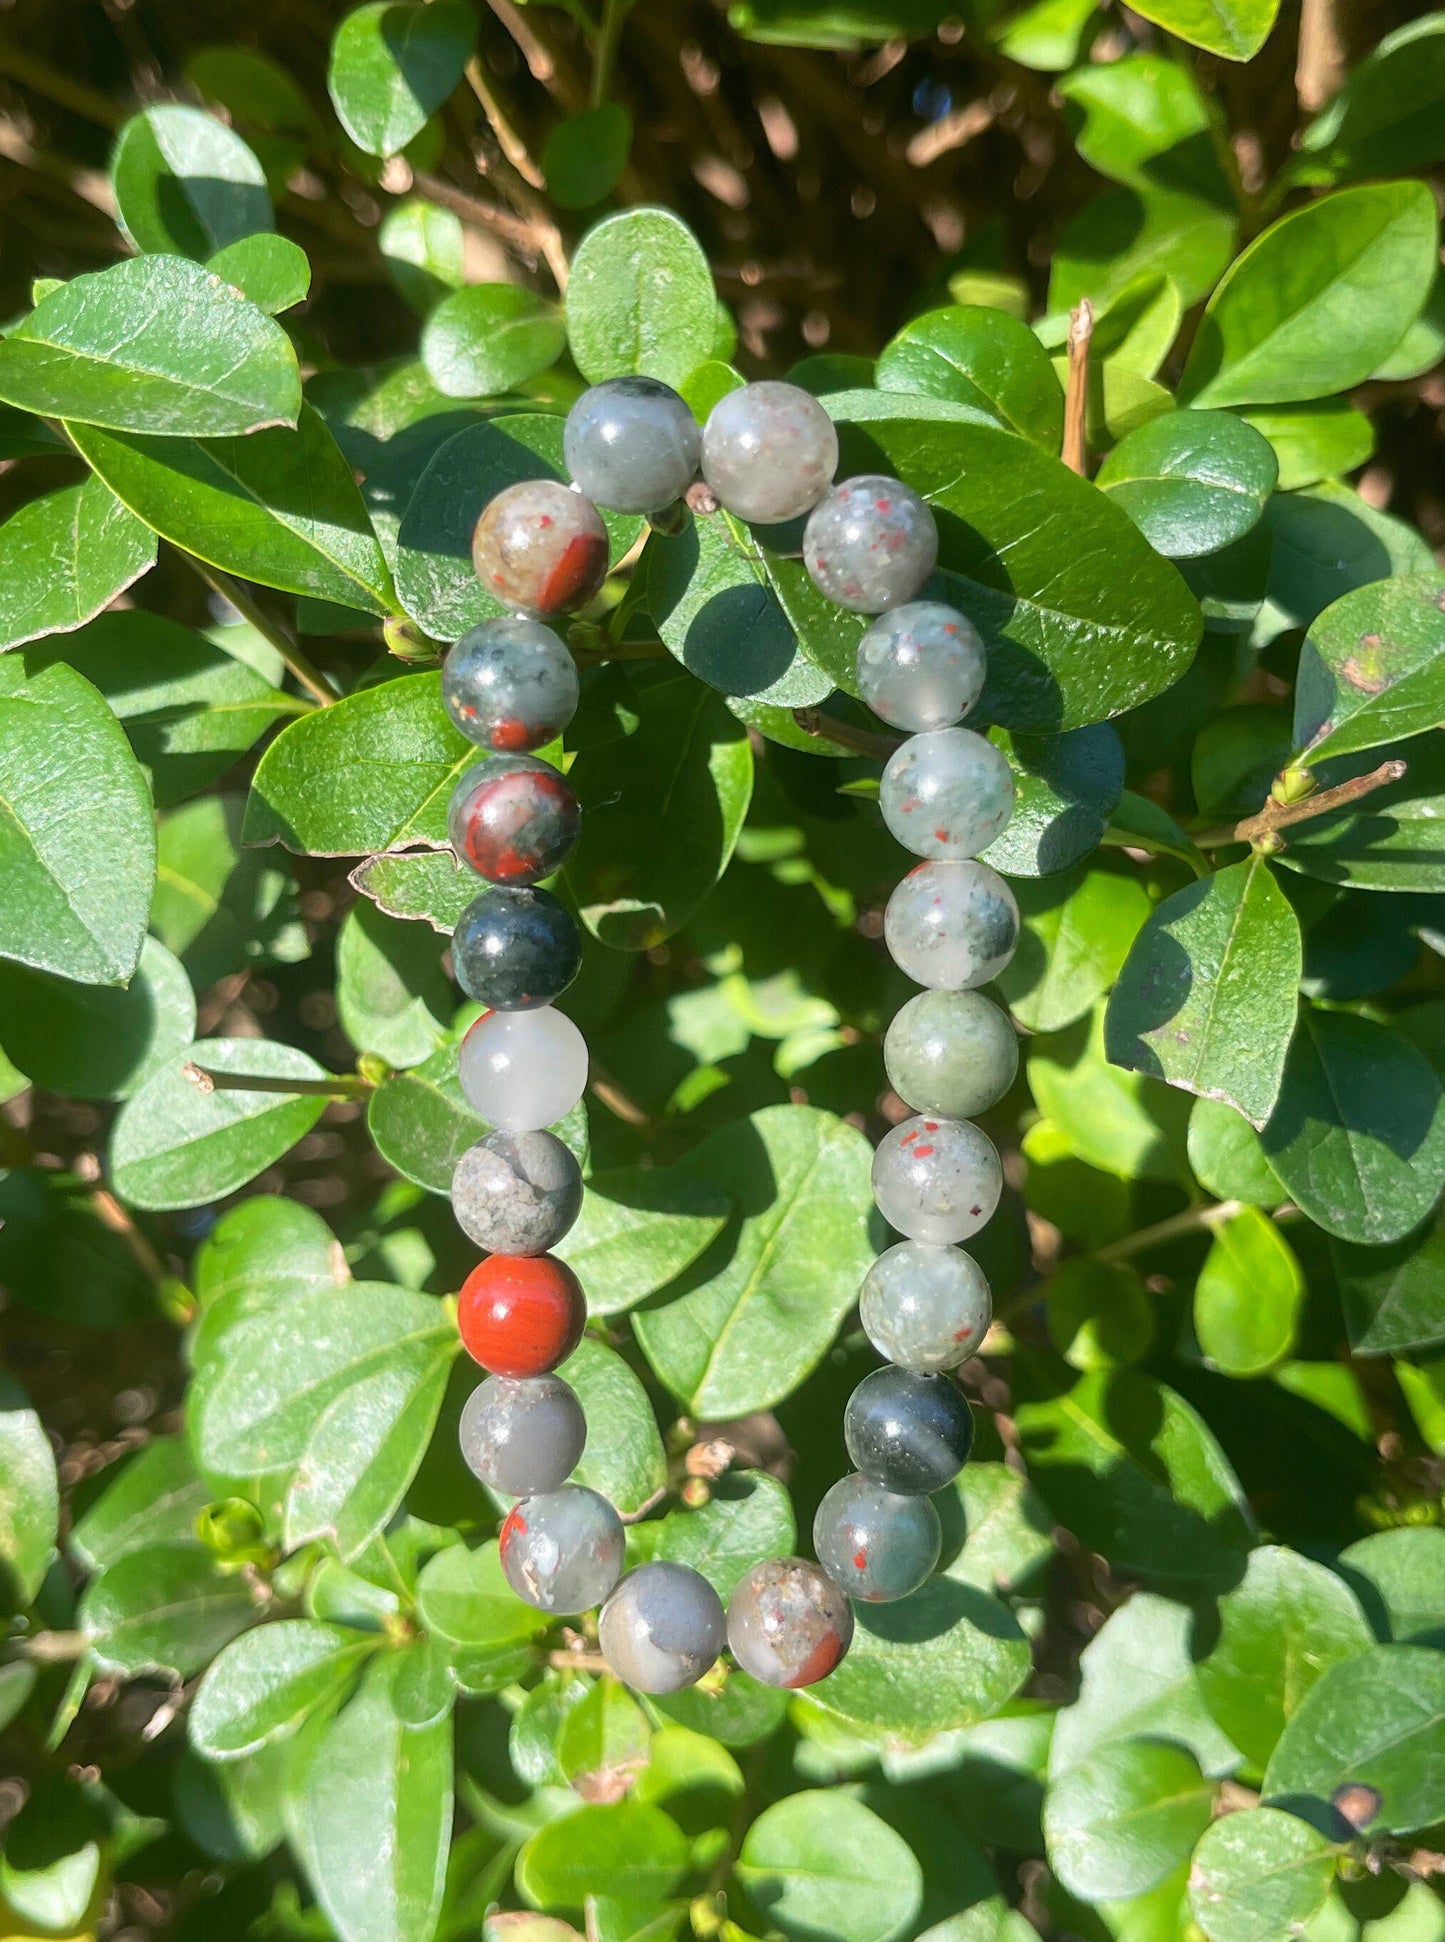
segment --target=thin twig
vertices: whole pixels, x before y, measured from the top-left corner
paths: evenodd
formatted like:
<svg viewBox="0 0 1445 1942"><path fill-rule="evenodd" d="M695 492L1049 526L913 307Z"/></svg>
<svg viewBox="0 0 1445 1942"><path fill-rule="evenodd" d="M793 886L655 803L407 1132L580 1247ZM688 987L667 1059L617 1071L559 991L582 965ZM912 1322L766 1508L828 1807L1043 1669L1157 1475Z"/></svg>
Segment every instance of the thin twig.
<svg viewBox="0 0 1445 1942"><path fill-rule="evenodd" d="M584 1672L604 1673L610 1670L607 1662L600 1652L575 1651L568 1649L555 1649L548 1653L548 1663L557 1669Z"/></svg>
<svg viewBox="0 0 1445 1942"><path fill-rule="evenodd" d="M1208 1230L1227 1221L1242 1210L1243 1203L1237 1200L1226 1200L1215 1203L1202 1203L1185 1209L1180 1213L1140 1230L1096 1251L1094 1259L1105 1262L1121 1260L1183 1236Z"/></svg>
<svg viewBox="0 0 1445 1942"><path fill-rule="evenodd" d="M429 199L448 209L462 220L493 234L509 247L534 260L545 257L542 237L533 223L475 195L460 189L445 179L425 171L415 171L413 179L416 188Z"/></svg>
<svg viewBox="0 0 1445 1942"><path fill-rule="evenodd" d="M473 56L465 70L466 78L492 129L504 154L513 167L534 188L540 190L545 187L545 180L539 167L533 160L524 142L512 123L496 92L491 86L477 57Z"/></svg>
<svg viewBox="0 0 1445 1942"><path fill-rule="evenodd" d="M121 1237L147 1278L157 1284L166 1279L169 1272L164 1262L124 1208L108 1189L97 1185L90 1189L91 1203L103 1224Z"/></svg>
<svg viewBox="0 0 1445 1942"><path fill-rule="evenodd" d="M52 102L102 127L115 129L126 119L127 110L109 97L31 55L7 40L0 40L0 71Z"/></svg>
<svg viewBox="0 0 1445 1942"><path fill-rule="evenodd" d="M1272 798L1260 812L1237 823L1193 835L1192 839L1198 848L1213 848L1236 842L1255 843L1272 833L1348 805L1401 778L1406 772L1406 762L1392 758L1364 776L1357 777L1294 802L1282 802Z"/></svg>
<svg viewBox="0 0 1445 1942"><path fill-rule="evenodd" d="M608 100L623 24L633 0L604 0L601 24L595 40L591 88L591 104L594 108L602 106Z"/></svg>
<svg viewBox="0 0 1445 1942"><path fill-rule="evenodd" d="M182 548L176 547L179 556L215 592L232 605L276 650L291 673L320 706L329 706L339 699L314 665L280 623L267 614L239 582L226 573L202 561Z"/></svg>
<svg viewBox="0 0 1445 1942"><path fill-rule="evenodd" d="M1085 297L1072 313L1067 340L1067 377L1062 459L1066 466L1081 476L1086 475L1088 458L1086 437L1090 345L1095 318L1092 303Z"/></svg>
<svg viewBox="0 0 1445 1942"><path fill-rule="evenodd" d="M64 1663L80 1659L89 1651L91 1640L84 1631L43 1631L15 1641L15 1648L21 1656L42 1663Z"/></svg>
<svg viewBox="0 0 1445 1942"><path fill-rule="evenodd" d="M886 761L902 744L902 738L858 728L834 719L815 707L799 707L792 710L794 722L807 734L832 741L856 753Z"/></svg>
<svg viewBox="0 0 1445 1942"><path fill-rule="evenodd" d="M242 1091L357 1100L368 1098L375 1089L375 1083L361 1074L328 1074L323 1079L287 1078L269 1075L250 1075L212 1070L188 1061L182 1069L183 1076L201 1092L208 1094L218 1091Z"/></svg>
<svg viewBox="0 0 1445 1942"><path fill-rule="evenodd" d="M1295 76L1296 94L1302 113L1308 116L1318 113L1339 89L1345 75L1347 60L1342 31L1339 0L1302 0L1299 24Z"/></svg>
<svg viewBox="0 0 1445 1942"><path fill-rule="evenodd" d="M594 1059L590 1065L589 1089L615 1116L627 1124L644 1131L652 1129L655 1123L651 1115L626 1092L610 1074L600 1067Z"/></svg>

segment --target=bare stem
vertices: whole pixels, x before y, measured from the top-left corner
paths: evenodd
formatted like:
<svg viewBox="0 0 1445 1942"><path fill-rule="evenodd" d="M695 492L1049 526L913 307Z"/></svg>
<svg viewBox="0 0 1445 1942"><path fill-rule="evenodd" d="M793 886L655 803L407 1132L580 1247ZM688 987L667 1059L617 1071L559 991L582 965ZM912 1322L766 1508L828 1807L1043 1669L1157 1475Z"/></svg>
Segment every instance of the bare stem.
<svg viewBox="0 0 1445 1942"><path fill-rule="evenodd" d="M318 670L281 624L264 611L240 582L178 547L176 552L202 580L231 605L274 647L291 673L319 706L330 706L338 698Z"/></svg>
<svg viewBox="0 0 1445 1942"><path fill-rule="evenodd" d="M1296 93L1301 111L1308 116L1317 113L1337 92L1343 80L1347 63L1341 24L1339 0L1302 0L1298 37L1295 77Z"/></svg>
<svg viewBox="0 0 1445 1942"><path fill-rule="evenodd" d="M1180 1213L1140 1230L1096 1251L1095 1258L1104 1262L1122 1260L1186 1235L1209 1230L1225 1222L1241 1211L1243 1204L1235 1199L1216 1203L1202 1203L1185 1209Z"/></svg>
<svg viewBox="0 0 1445 1942"><path fill-rule="evenodd" d="M540 169L531 156L522 138L512 123L499 97L487 78L478 58L473 56L465 70L467 80L491 127L504 154L515 170L535 189L544 189L545 181Z"/></svg>
<svg viewBox="0 0 1445 1942"><path fill-rule="evenodd" d="M444 178L418 170L413 179L417 188L430 199L450 210L462 220L491 233L513 250L534 261L539 258L547 261L557 279L559 265L553 262L553 254L560 251L560 241L554 226L544 219L545 224L519 216L504 208L460 189ZM566 265L562 257L559 289L565 289Z"/></svg>
<svg viewBox="0 0 1445 1942"><path fill-rule="evenodd" d="M602 20L595 42L591 88L591 103L594 108L603 105L608 99L623 23L631 5L631 0L604 0Z"/></svg>
<svg viewBox="0 0 1445 1942"><path fill-rule="evenodd" d="M902 745L902 738L858 728L836 720L815 707L799 707L792 710L794 722L807 734L832 741L854 752L885 761Z"/></svg>
<svg viewBox="0 0 1445 1942"><path fill-rule="evenodd" d="M215 1071L189 1061L182 1069L184 1077L206 1095L218 1091L247 1091L292 1096L310 1096L337 1099L365 1100L375 1089L375 1083L361 1074L337 1074L318 1079L254 1075Z"/></svg>
<svg viewBox="0 0 1445 1942"><path fill-rule="evenodd" d="M1061 457L1067 466L1082 477L1086 474L1088 457L1086 434L1090 347L1095 318L1092 303L1085 297L1072 313L1067 340L1067 375L1064 430Z"/></svg>
<svg viewBox="0 0 1445 1942"><path fill-rule="evenodd" d="M43 1631L14 1642L21 1656L42 1663L64 1663L77 1660L85 1656L91 1644L87 1634L81 1631Z"/></svg>
<svg viewBox="0 0 1445 1942"><path fill-rule="evenodd" d="M1257 814L1232 825L1223 826L1192 836L1199 848L1214 848L1237 842L1253 844L1278 831L1358 801L1378 789L1400 779L1406 772L1405 761L1392 759L1379 765L1374 771L1293 802L1282 802L1272 798Z"/></svg>
<svg viewBox="0 0 1445 1942"><path fill-rule="evenodd" d="M91 1203L102 1222L121 1237L147 1278L157 1284L166 1279L168 1272L166 1265L115 1196L106 1188L96 1185L90 1191Z"/></svg>

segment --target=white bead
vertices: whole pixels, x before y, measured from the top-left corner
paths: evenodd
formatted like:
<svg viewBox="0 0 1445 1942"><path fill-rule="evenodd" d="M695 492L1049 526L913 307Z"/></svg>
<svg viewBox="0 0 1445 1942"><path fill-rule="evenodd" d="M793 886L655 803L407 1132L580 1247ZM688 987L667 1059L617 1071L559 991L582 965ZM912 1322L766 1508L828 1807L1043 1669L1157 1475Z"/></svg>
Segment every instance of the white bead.
<svg viewBox="0 0 1445 1942"><path fill-rule="evenodd" d="M552 1126L579 1102L588 1078L588 1053L583 1035L569 1018L550 1006L526 1011L492 1012L477 1021L465 1034L459 1052L459 1074L462 1092L475 1111L495 1126L513 1132L537 1131Z"/></svg>

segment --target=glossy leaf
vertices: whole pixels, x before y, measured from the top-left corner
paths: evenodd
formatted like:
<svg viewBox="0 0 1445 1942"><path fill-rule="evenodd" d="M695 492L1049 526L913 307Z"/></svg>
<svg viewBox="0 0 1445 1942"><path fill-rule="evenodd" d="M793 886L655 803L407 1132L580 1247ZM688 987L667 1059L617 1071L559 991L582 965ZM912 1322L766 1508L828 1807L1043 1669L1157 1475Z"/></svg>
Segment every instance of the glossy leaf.
<svg viewBox="0 0 1445 1942"><path fill-rule="evenodd" d="M340 1023L358 1051L375 1053L395 1069L420 1064L441 1042L454 1007L453 988L443 972L435 938L429 931L391 919L365 901L355 904L344 921L337 942L337 1008Z"/></svg>
<svg viewBox="0 0 1445 1942"><path fill-rule="evenodd" d="M93 475L81 483L28 501L0 525L0 647L11 648L42 636L70 632L84 625L156 563L155 536Z"/></svg>
<svg viewBox="0 0 1445 1942"><path fill-rule="evenodd" d="M579 1276L587 1295L589 1314L608 1315L622 1312L665 1287L693 1263L722 1230L731 1202L715 1184L671 1168L612 1168L594 1173L587 1180L579 1219L552 1251Z"/></svg>
<svg viewBox="0 0 1445 1942"><path fill-rule="evenodd" d="M1267 439L1274 450L1278 465L1278 491L1289 492L1346 474L1365 462L1374 450L1375 436L1371 420L1343 399L1329 398L1293 405L1261 406L1242 411L1241 416Z"/></svg>
<svg viewBox="0 0 1445 1942"><path fill-rule="evenodd" d="M1106 722L1054 736L1009 736L1005 730L995 730L992 737L1008 756L1015 783L1015 806L1005 830L980 854L982 860L1005 875L1020 877L1046 876L1068 868L1097 846L1120 797L1124 776L1124 753L1116 732Z"/></svg>
<svg viewBox="0 0 1445 1942"><path fill-rule="evenodd" d="M1306 1290L1299 1263L1279 1229L1257 1208L1247 1207L1215 1229L1209 1254L1199 1274L1194 1303L1195 1332L1207 1363L1228 1375L1246 1378L1264 1374L1287 1358L1294 1347Z"/></svg>
<svg viewBox="0 0 1445 1942"><path fill-rule="evenodd" d="M1296 681L1294 739L1309 762L1379 746L1439 725L1445 718L1445 574L1408 575L1366 586L1337 600L1314 620L1302 649Z"/></svg>
<svg viewBox="0 0 1445 1942"><path fill-rule="evenodd" d="M1161 53L1139 51L1107 63L1085 63L1059 81L1058 90L1072 110L1070 122L1079 124L1074 138L1079 154L1102 174L1119 183L1141 190L1166 187L1193 191L1226 207L1231 195L1210 138L1209 106L1188 67Z"/></svg>
<svg viewBox="0 0 1445 1942"><path fill-rule="evenodd" d="M610 101L567 116L551 129L542 151L541 164L550 199L561 209L585 209L594 207L612 192L627 167L633 136L633 118L621 103Z"/></svg>
<svg viewBox="0 0 1445 1942"><path fill-rule="evenodd" d="M1209 1942L1249 1942L1260 1935L1300 1934L1324 1902L1335 1872L1335 1857L1329 1842L1313 1828L1292 1815L1265 1807L1225 1817L1207 1829L1194 1854L1189 1881L1190 1908Z"/></svg>
<svg viewBox="0 0 1445 1942"><path fill-rule="evenodd" d="M475 41L476 25L472 9L456 0L437 0L430 6L376 2L347 13L333 36L327 80L332 102L347 134L368 154L391 156L407 145L459 82Z"/></svg>
<svg viewBox="0 0 1445 1942"><path fill-rule="evenodd" d="M284 858L240 847L244 800L236 795L205 795L164 817L157 837L157 880L150 921L157 935L183 962L197 991L206 991L217 979L250 964L302 961L309 953L309 943L298 914L295 883Z"/></svg>
<svg viewBox="0 0 1445 1942"><path fill-rule="evenodd" d="M1152 905L1136 876L1092 868L1035 884L1024 882L1014 886L1022 914L1020 942L1014 958L997 982L1018 1021L1033 1032L1046 1033L1068 1026L1090 1011L1099 997L1113 984Z"/></svg>
<svg viewBox="0 0 1445 1942"><path fill-rule="evenodd" d="M195 1536L196 1518L212 1500L211 1488L198 1474L185 1437L177 1435L156 1437L108 1472L104 1489L72 1526L67 1542L69 1550L91 1571L102 1570L130 1551L155 1542L184 1541Z"/></svg>
<svg viewBox="0 0 1445 1942"><path fill-rule="evenodd" d="M1056 1125L1073 1151L1090 1165L1125 1179L1177 1179L1183 1175L1186 1102L1159 1082L1111 1063L1106 1056L1103 1007L1098 1007L1089 1023L1081 1019L1065 1033L1030 1046L1027 1059L1027 1078L1039 1108Z"/></svg>
<svg viewBox="0 0 1445 1942"><path fill-rule="evenodd" d="M1424 1224L1390 1245L1356 1245L1343 1241L1333 1242L1331 1252L1352 1351L1360 1355L1378 1355L1434 1345L1445 1338L1445 1230L1434 1214Z"/></svg>
<svg viewBox="0 0 1445 1942"><path fill-rule="evenodd" d="M140 251L177 254L201 261L243 238L273 229L273 211L262 164L240 136L215 117L191 106L163 103L143 109L121 127L111 159L111 180L121 221Z"/></svg>
<svg viewBox="0 0 1445 1942"><path fill-rule="evenodd" d="M456 1544L436 1554L422 1569L417 1586L418 1612L428 1631L455 1645L466 1658L466 1682L470 1690L492 1691L504 1686L535 1662L530 1642L548 1629L549 1619L516 1596L502 1572L495 1543L486 1544L474 1552Z"/></svg>
<svg viewBox="0 0 1445 1942"><path fill-rule="evenodd" d="M924 1879L918 1861L900 1834L862 1803L831 1791L803 1791L766 1808L748 1829L737 1860L737 1873L751 1901L785 1934L827 1934L845 1942L887 1942L905 1929L921 1906Z"/></svg>
<svg viewBox="0 0 1445 1942"><path fill-rule="evenodd" d="M1381 38L1352 69L1325 108L1303 132L1289 172L1294 180L1311 184L1351 180L1412 171L1439 159L1442 149L1440 110L1445 98L1445 28L1437 11L1407 22Z"/></svg>
<svg viewBox="0 0 1445 1942"><path fill-rule="evenodd" d="M1112 449L1098 472L1096 483L1129 513L1157 551L1172 559L1215 552L1243 537L1259 519L1277 480L1277 463L1267 441L1248 424L1224 412L1169 412L1130 433Z"/></svg>
<svg viewBox="0 0 1445 1942"><path fill-rule="evenodd" d="M1186 305L1202 301L1230 263L1236 237L1237 219L1217 185L1202 195L1193 190L1148 184L1114 189L1094 199L1062 229L1051 265L1048 300L1050 312L1069 311L1085 296L1103 306L1148 273L1168 276Z"/></svg>
<svg viewBox="0 0 1445 1942"><path fill-rule="evenodd" d="M1307 627L1330 604L1353 589L1394 575L1427 573L1435 570L1435 561L1418 534L1402 522L1367 505L1355 492L1329 480L1301 492L1279 493L1269 502L1263 522L1271 539L1266 606L1259 620L1263 639L1286 627Z"/></svg>
<svg viewBox="0 0 1445 1942"><path fill-rule="evenodd" d="M540 1828L526 1841L517 1859L517 1886L534 1907L579 1912L592 1895L651 1906L681 1887L687 1864L688 1846L679 1828L659 1807L633 1800L612 1804L585 1806Z"/></svg>
<svg viewBox="0 0 1445 1942"><path fill-rule="evenodd" d="M761 1472L729 1472L715 1482L709 1501L698 1509L674 1508L664 1521L656 1556L692 1568L707 1578L726 1605L743 1573L762 1559L788 1556L795 1551L797 1534L791 1502L784 1486Z"/></svg>
<svg viewBox="0 0 1445 1942"><path fill-rule="evenodd" d="M1239 1112L1222 1102L1200 1098L1191 1111L1187 1137L1189 1163L1199 1183L1220 1200L1236 1200L1263 1207L1278 1207L1288 1196L1264 1155L1258 1134Z"/></svg>
<svg viewBox="0 0 1445 1942"><path fill-rule="evenodd" d="M206 258L206 266L268 315L277 315L298 305L308 296L311 274L309 261L298 245L275 233L261 232L235 241Z"/></svg>
<svg viewBox="0 0 1445 1942"><path fill-rule="evenodd" d="M617 1681L605 1673L584 1697L564 1713L557 1739L556 1757L559 1768L576 1793L587 1802L617 1801L629 1790L646 1762L652 1727L637 1700Z"/></svg>
<svg viewBox="0 0 1445 1942"><path fill-rule="evenodd" d="M310 1714L328 1702L349 1683L371 1646L338 1627L319 1625L303 1619L288 1619L256 1628L232 1643L215 1659L198 1686L186 1721L191 1744L212 1761L231 1761L247 1756L295 1731Z"/></svg>
<svg viewBox="0 0 1445 1942"><path fill-rule="evenodd" d="M1380 1641L1440 1646L1445 1640L1445 1533L1435 1527L1385 1529L1344 1548L1335 1567L1355 1591Z"/></svg>
<svg viewBox="0 0 1445 1942"><path fill-rule="evenodd" d="M421 339L422 360L438 389L449 398L493 397L518 388L556 361L566 344L566 332L561 317L532 293L512 284L470 284L443 299L430 315Z"/></svg>
<svg viewBox="0 0 1445 1942"><path fill-rule="evenodd" d="M567 336L572 357L590 383L635 372L676 385L712 353L717 303L709 265L696 239L678 217L661 208L634 208L606 218L586 233L573 258L566 299Z"/></svg>
<svg viewBox="0 0 1445 1942"><path fill-rule="evenodd" d="M639 1377L618 1352L586 1337L558 1371L581 1400L588 1422L587 1444L572 1480L603 1494L623 1516L638 1513L663 1490L667 1477L666 1457L651 1403Z"/></svg>
<svg viewBox="0 0 1445 1942"><path fill-rule="evenodd" d="M148 936L131 984L123 988L88 985L0 962L0 1043L25 1062L28 1078L52 1092L75 1098L120 1099L136 1091L156 1069L174 1060L192 1044L196 1019L195 998L183 968L162 944Z"/></svg>
<svg viewBox="0 0 1445 1942"><path fill-rule="evenodd" d="M59 1491L54 1455L39 1417L24 1392L8 1375L0 1375L0 1604L7 1612L25 1609L36 1596L55 1552L58 1533Z"/></svg>
<svg viewBox="0 0 1445 1942"><path fill-rule="evenodd" d="M1406 763L1402 778L1372 792L1367 800L1322 813L1301 826L1284 854L1292 868L1328 883L1389 892L1430 892L1445 888L1445 851L1439 839L1440 804L1445 791L1445 751L1433 730L1391 747L1390 754ZM1376 760L1374 752L1341 758L1319 770L1320 784L1329 786L1373 770Z"/></svg>
<svg viewBox="0 0 1445 1942"><path fill-rule="evenodd" d="M927 311L904 327L879 356L875 381L880 389L940 397L980 409L1003 428L1034 440L1052 454L1058 451L1063 429L1063 395L1046 354L1031 330L1001 310L976 306Z"/></svg>
<svg viewBox="0 0 1445 1942"><path fill-rule="evenodd" d="M1096 1749L1052 1784L1044 1801L1044 1831L1050 1865L1065 1889L1087 1901L1131 1898L1158 1884L1188 1856L1210 1819L1213 1791L1190 1754L1177 1746L1140 1739L1123 1739Z"/></svg>
<svg viewBox="0 0 1445 1942"><path fill-rule="evenodd" d="M168 1672L181 1680L196 1674L258 1616L255 1593L244 1575L224 1569L207 1549L195 1542L152 1543L127 1552L89 1583L79 1605L79 1621L95 1660L104 1668L129 1677L151 1672Z"/></svg>
<svg viewBox="0 0 1445 1942"><path fill-rule="evenodd" d="M452 211L416 197L395 206L385 216L378 232L378 243L388 271L401 295L414 310L425 317L449 291L458 290L465 281L465 236L460 220Z"/></svg>

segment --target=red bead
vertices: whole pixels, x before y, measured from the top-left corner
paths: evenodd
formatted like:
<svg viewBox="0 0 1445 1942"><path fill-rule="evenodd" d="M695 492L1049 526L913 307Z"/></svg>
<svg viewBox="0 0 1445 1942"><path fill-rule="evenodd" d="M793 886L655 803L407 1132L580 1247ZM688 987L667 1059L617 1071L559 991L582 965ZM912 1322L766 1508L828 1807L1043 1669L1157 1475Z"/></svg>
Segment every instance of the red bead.
<svg viewBox="0 0 1445 1942"><path fill-rule="evenodd" d="M514 1379L538 1376L554 1370L577 1347L586 1323L586 1300L577 1278L565 1264L549 1255L522 1257L492 1255L483 1260L468 1276L458 1298L458 1323L463 1345L475 1361L492 1374Z"/></svg>

